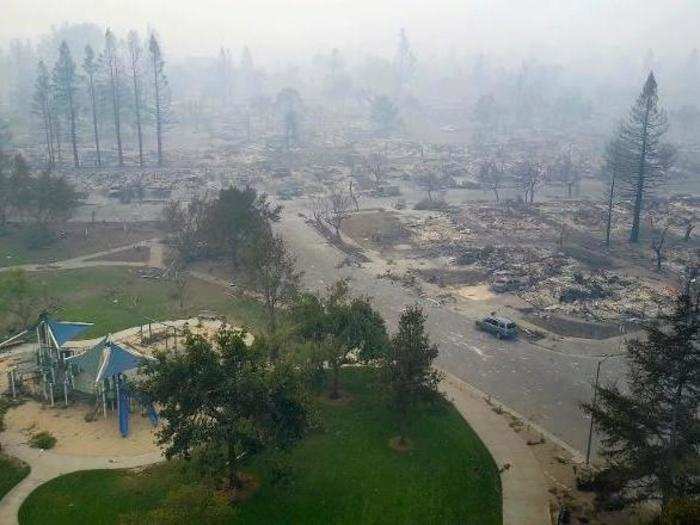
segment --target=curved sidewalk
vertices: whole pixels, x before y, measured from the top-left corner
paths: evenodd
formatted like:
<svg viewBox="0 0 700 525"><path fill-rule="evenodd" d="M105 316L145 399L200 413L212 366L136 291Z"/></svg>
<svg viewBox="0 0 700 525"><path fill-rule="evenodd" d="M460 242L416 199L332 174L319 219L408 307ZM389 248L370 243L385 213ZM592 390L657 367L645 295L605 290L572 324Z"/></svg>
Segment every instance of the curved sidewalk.
<svg viewBox="0 0 700 525"><path fill-rule="evenodd" d="M453 404L489 450L499 470L503 468L501 476L503 525L547 525L551 523L549 514L547 486L539 463L525 443L515 433L504 418L494 412L482 396L474 388L444 370L445 377L440 386L441 390ZM503 470L504 465L510 466Z"/></svg>
<svg viewBox="0 0 700 525"><path fill-rule="evenodd" d="M136 456L118 457L107 457L60 455L47 451L31 448L27 445L11 438L13 440L3 442L3 451L9 455L20 459L27 463L31 469L30 473L17 485L0 500L0 525L18 525L18 512L22 504L32 491L42 484L58 476L72 472L83 470L128 468L151 464L163 460L160 452ZM9 436L2 434L5 439Z"/></svg>

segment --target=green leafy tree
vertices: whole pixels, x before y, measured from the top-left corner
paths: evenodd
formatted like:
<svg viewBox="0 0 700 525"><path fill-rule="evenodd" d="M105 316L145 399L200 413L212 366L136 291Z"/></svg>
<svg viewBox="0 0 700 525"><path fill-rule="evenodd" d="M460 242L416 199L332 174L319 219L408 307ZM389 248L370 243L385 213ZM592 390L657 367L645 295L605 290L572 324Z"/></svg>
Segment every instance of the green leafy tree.
<svg viewBox="0 0 700 525"><path fill-rule="evenodd" d="M330 386L330 397L336 399L340 397L340 371L343 365L349 362L350 354L355 353L359 361L366 362L384 357L388 350L388 337L384 320L379 313L372 308L370 299L366 297L351 297L348 282L343 279L328 288L326 295L321 297L308 293L302 295L293 310L293 317L297 325L297 332L302 339L316 343L316 350L320 352L323 360L329 364L332 372L332 380Z"/></svg>
<svg viewBox="0 0 700 525"><path fill-rule="evenodd" d="M392 393L392 400L400 419L400 430L399 441L402 445L406 443L405 437L407 421L410 409L421 399L430 399L438 394L437 388L442 375L431 366L438 353L438 348L436 344L431 344L425 330L425 316L421 308L417 304L406 308L400 317L398 330L391 340L390 353L386 361L385 371L387 380Z"/></svg>
<svg viewBox="0 0 700 525"><path fill-rule="evenodd" d="M281 236L274 234L269 227L252 244L248 250L245 259L246 280L250 288L262 296L268 320L269 333L274 333L277 327L277 312L280 305L291 304L298 293L301 275L296 268L296 261Z"/></svg>
<svg viewBox="0 0 700 525"><path fill-rule="evenodd" d="M197 450L209 447L223 450L226 458L228 483L233 490L242 488L239 466L242 457L253 455L269 447L287 447L302 437L309 424L309 413L304 387L299 375L293 368L280 363L270 367L267 350L259 344L245 345L245 333L238 331L220 331L214 344L200 336L188 336L183 350L175 354L160 353L157 357L157 362L148 366L144 371L143 391L161 407L163 425L157 436L158 443L165 446L165 458L182 457L189 459Z"/></svg>
<svg viewBox="0 0 700 525"><path fill-rule="evenodd" d="M209 203L204 229L199 233L207 244L211 254L216 255L226 256L236 265L242 264L246 250L256 242L258 238L266 232L269 227L269 223L279 221L281 207L272 206L265 195L258 194L255 189L248 187L244 189L233 187L220 191L218 198Z"/></svg>
<svg viewBox="0 0 700 525"><path fill-rule="evenodd" d="M77 142L77 118L78 114L77 99L77 88L78 76L76 70L76 66L67 43L64 40L59 47L59 56L53 71L53 83L56 102L67 116L70 128L70 135L75 168L80 166L79 160Z"/></svg>
<svg viewBox="0 0 700 525"><path fill-rule="evenodd" d="M597 388L597 404L583 404L584 410L592 416L595 425L603 434L603 456L607 464L607 474L620 485L622 502L660 501L664 512L671 501L697 498L699 493L700 465L700 420L698 416L700 396L700 352L698 348L698 329L700 325L700 300L686 293L678 297L673 313L663 316L655 323L645 327L646 338L628 341L626 359L628 366L627 380L624 387L613 384Z"/></svg>
<svg viewBox="0 0 700 525"><path fill-rule="evenodd" d="M26 272L20 269L14 269L0 275L0 317L5 323L9 323L9 327L15 329L25 329L31 321L35 320L41 312L51 306L51 302L46 293L46 289L34 279L30 279Z"/></svg>

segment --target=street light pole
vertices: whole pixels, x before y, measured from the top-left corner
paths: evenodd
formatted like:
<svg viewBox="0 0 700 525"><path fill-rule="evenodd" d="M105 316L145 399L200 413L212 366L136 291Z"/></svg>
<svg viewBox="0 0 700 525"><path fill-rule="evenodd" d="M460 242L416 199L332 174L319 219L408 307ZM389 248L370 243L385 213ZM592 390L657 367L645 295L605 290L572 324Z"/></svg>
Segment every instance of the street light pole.
<svg viewBox="0 0 700 525"><path fill-rule="evenodd" d="M590 465L590 456L591 452L592 440L594 421L593 413L591 413L590 420L589 431L587 443L586 460L586 465ZM597 405L597 393L599 382L600 369L603 361L610 356L607 356L597 362L595 381L593 402L592 405L593 410L595 410Z"/></svg>

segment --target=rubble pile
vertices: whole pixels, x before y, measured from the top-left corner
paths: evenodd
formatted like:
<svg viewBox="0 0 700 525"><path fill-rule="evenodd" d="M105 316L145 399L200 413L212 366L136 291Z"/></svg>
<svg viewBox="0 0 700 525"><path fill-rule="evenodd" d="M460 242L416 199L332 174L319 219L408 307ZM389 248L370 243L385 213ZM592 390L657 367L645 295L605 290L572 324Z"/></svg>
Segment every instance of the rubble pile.
<svg viewBox="0 0 700 525"><path fill-rule="evenodd" d="M673 299L672 292L668 290L660 291L641 283L637 280L624 277L612 272L602 271L594 273L575 271L566 271L559 275L546 278L535 286L520 291L518 295L534 306L543 310L556 312L602 322L617 322L623 320L629 322L638 322L657 315L660 308L663 312L670 306Z"/></svg>

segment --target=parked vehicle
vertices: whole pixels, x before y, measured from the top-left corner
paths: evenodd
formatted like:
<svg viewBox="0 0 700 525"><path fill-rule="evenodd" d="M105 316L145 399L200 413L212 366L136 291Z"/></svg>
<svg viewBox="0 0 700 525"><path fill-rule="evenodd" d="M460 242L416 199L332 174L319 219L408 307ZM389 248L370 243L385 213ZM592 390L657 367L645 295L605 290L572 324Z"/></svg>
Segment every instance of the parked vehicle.
<svg viewBox="0 0 700 525"><path fill-rule="evenodd" d="M491 333L500 339L511 339L517 337L518 330L515 322L507 318L492 316L488 316L483 319L475 321L477 328L483 331Z"/></svg>

